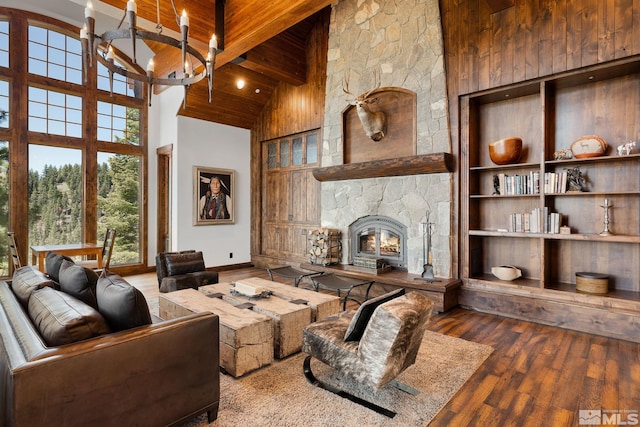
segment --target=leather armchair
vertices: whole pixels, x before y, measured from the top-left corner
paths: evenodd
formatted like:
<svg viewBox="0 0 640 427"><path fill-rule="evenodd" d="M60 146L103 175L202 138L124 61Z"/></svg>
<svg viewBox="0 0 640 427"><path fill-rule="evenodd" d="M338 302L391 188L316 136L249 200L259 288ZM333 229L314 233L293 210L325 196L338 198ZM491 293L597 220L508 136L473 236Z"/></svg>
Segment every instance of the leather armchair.
<svg viewBox="0 0 640 427"><path fill-rule="evenodd" d="M198 289L199 286L214 284L218 283L218 273L214 271L210 271L206 270L203 258L202 252L190 250L179 252L163 252L156 255L156 270L160 292L164 293L189 288Z"/></svg>

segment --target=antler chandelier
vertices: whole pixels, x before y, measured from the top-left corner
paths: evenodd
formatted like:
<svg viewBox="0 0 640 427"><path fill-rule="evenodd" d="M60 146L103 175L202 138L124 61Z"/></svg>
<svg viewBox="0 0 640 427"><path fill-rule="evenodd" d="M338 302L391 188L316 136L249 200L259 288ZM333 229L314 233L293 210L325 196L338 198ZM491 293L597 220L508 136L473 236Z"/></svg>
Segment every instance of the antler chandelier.
<svg viewBox="0 0 640 427"><path fill-rule="evenodd" d="M83 54L83 66L86 82L87 76L87 66L93 67L94 57L108 69L111 92L113 85L113 73L147 84L149 89L149 105L151 105L151 93L154 85L183 86L185 91L183 107L186 107L186 94L190 85L198 82L207 77L210 103L212 101L213 79L215 62L218 51L218 43L214 33L210 39L206 58L199 52L188 44L189 20L185 10L179 18L179 24L181 35L181 41L163 34L160 19L159 0L157 0L157 33L144 30L137 28L136 23L137 6L134 0L128 0L125 13L120 22L117 29L105 32L101 35L95 34L95 12L92 4L89 0L85 9L85 23L80 32ZM182 77L174 73L165 78L155 75L153 57L148 61L145 74L123 68L115 63L112 42L121 39L128 39L132 40L133 63L137 65L136 50L136 40L148 40L181 49L182 57ZM121 28L126 17L130 28ZM200 72L195 72L202 67ZM176 22L178 17L176 12Z"/></svg>

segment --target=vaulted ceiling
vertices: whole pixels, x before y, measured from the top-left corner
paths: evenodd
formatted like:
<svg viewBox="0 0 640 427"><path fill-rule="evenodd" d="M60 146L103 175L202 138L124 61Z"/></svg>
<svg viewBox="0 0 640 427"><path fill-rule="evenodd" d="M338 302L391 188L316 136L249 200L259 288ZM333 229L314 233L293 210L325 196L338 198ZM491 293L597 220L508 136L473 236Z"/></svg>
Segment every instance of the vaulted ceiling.
<svg viewBox="0 0 640 427"><path fill-rule="evenodd" d="M331 4L331 0L137 0L137 16L152 22L158 22L157 4L159 4L159 21L164 28L179 32L174 10L180 13L185 10L189 17L189 43L204 54L214 32L223 44L223 50L217 56L215 68L213 102L210 104L206 79L190 87L187 95L186 108L180 110L178 114L243 128L251 128L273 91L280 82L297 85L306 83L306 52L307 38L315 22L315 14ZM155 52L155 73L163 76L182 69L180 53L177 49L149 43L149 47ZM105 3L123 10L128 0L101 0ZM245 79L246 85L242 90L235 87L238 79ZM216 17L216 11L220 15L224 9L224 18Z"/></svg>

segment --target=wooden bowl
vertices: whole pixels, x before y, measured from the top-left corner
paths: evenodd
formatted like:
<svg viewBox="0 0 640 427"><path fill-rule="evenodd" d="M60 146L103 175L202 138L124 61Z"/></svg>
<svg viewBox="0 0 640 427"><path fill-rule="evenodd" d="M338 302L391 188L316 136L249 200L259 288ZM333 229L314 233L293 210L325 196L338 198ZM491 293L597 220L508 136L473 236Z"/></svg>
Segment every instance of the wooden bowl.
<svg viewBox="0 0 640 427"><path fill-rule="evenodd" d="M498 165L504 165L518 163L522 154L522 139L517 137L508 137L489 144L489 154L492 161Z"/></svg>
<svg viewBox="0 0 640 427"><path fill-rule="evenodd" d="M516 267L512 266L505 265L501 266L492 267L491 270L492 274L501 280L507 281L511 281L522 276L521 270Z"/></svg>

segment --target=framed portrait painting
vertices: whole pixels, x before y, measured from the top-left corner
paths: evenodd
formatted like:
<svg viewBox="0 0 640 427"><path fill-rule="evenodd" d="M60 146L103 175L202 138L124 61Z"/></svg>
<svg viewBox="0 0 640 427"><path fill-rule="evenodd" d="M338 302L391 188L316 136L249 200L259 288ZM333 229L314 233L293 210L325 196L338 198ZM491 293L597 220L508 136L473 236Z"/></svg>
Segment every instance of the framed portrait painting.
<svg viewBox="0 0 640 427"><path fill-rule="evenodd" d="M194 225L204 225L225 224L234 223L234 211L235 171L233 170L211 168L198 166L194 166Z"/></svg>

